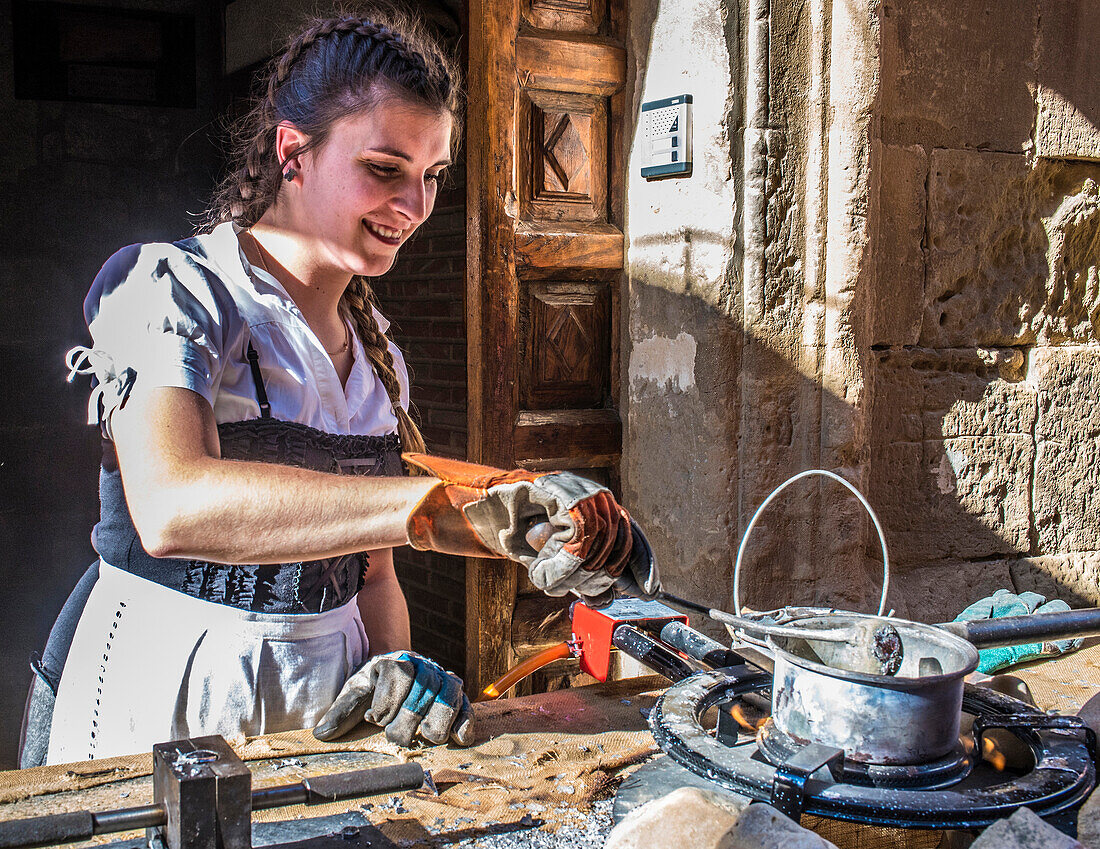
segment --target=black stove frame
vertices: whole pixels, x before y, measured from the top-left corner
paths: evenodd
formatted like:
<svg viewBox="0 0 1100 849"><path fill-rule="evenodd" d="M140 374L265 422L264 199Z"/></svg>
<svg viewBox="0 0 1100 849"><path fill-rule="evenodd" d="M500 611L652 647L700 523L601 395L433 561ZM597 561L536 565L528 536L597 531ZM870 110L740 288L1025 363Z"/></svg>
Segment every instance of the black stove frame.
<svg viewBox="0 0 1100 849"><path fill-rule="evenodd" d="M696 673L671 686L659 699L650 715L650 725L658 745L677 763L729 790L759 800L768 801L796 821L802 813L879 826L933 829L979 829L1025 806L1067 834L1076 832L1075 812L1096 786L1096 734L1077 717L1046 715L1030 705L988 689L966 685L962 710L976 716L973 733L977 752L981 752L982 736L993 727L1007 730L1029 746L1034 759L1034 768L1020 776L1002 772L983 776L984 783L966 779L950 786L930 789L874 786L874 777L857 784L844 779L843 751L818 744L806 746L778 765L769 763L751 741L730 746L702 727L700 719L707 709L734 701L744 694L770 689L771 675L747 664Z"/></svg>

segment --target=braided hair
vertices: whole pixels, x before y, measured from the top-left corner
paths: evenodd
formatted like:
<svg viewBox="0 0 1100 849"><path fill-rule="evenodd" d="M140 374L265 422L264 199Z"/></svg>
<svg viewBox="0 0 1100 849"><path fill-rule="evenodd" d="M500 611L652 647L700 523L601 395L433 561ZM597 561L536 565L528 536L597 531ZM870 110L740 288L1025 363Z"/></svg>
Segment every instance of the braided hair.
<svg viewBox="0 0 1100 849"><path fill-rule="evenodd" d="M216 191L207 222L209 227L230 220L245 229L254 225L275 201L282 186L283 163L276 156L276 128L287 120L307 136L309 141L295 150L295 157L325 144L333 125L342 118L371 108L389 94L453 117L452 145L460 136L461 96L457 64L416 20L393 9L374 9L368 14L345 14L312 20L289 41L285 49L272 60L262 94L234 130L233 168ZM423 436L400 402L400 388L387 338L378 326L373 313L374 294L366 278L354 277L341 299L340 310L352 320L366 352L393 405L404 451L425 451Z"/></svg>

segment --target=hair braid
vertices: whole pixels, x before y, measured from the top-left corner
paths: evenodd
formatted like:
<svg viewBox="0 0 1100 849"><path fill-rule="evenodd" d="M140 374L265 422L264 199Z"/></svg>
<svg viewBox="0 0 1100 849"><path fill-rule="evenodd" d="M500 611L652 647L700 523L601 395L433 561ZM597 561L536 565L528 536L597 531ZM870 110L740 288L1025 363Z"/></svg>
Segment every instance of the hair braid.
<svg viewBox="0 0 1100 849"><path fill-rule="evenodd" d="M404 452L424 452L426 448L422 434L410 415L401 404L400 394L401 389L388 339L379 327L372 308L375 304L374 292L365 278L355 276L342 297L341 305L355 323L356 329L368 358L386 390L398 423L398 431Z"/></svg>

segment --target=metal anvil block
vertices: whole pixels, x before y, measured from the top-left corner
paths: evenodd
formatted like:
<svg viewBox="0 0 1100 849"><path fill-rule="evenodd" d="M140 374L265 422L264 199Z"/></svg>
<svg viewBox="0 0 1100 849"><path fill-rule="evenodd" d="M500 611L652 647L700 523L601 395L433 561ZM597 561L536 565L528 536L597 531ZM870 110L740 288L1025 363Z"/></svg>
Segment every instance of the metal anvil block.
<svg viewBox="0 0 1100 849"><path fill-rule="evenodd" d="M152 842L157 837L170 849L251 849L251 772L221 736L207 736L154 745L154 801L163 805L167 815L167 825L148 829L147 836Z"/></svg>

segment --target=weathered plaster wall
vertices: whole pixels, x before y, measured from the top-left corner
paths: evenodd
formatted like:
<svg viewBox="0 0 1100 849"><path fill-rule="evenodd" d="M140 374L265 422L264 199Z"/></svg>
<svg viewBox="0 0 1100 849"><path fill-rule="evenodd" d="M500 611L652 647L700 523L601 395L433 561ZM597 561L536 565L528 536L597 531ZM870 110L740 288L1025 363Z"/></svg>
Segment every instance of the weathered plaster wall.
<svg viewBox="0 0 1100 849"><path fill-rule="evenodd" d="M776 486L797 471L824 465L860 482L865 462L865 400L862 365L869 353L857 346L865 295L869 132L877 89L877 34L872 17L847 10L829 15L829 4L784 2L678 6L638 2L632 5L633 56L639 63L634 102L685 92L695 95L695 172L690 179L647 183L638 176L638 144L632 152L628 190L630 295L624 339L626 432L625 475L627 503L644 519L672 590L730 607L735 549L753 511ZM755 528L742 578L742 600L756 607L811 602L866 606L877 593L876 579L862 560L864 525L858 506L833 485L813 480L783 494Z"/></svg>
<svg viewBox="0 0 1100 849"><path fill-rule="evenodd" d="M870 489L886 523L896 566L896 605L922 619L952 617L967 603L999 587L1034 589L1079 603L1100 603L1100 516L1092 500L1100 482L1096 401L1100 381L1100 192L1100 75L1090 49L1100 35L1100 10L1086 0L1027 0L966 6L934 0L882 4L882 96L876 181L873 408L870 448Z"/></svg>
<svg viewBox="0 0 1100 849"><path fill-rule="evenodd" d="M686 93L694 95L694 173L690 178L647 182L641 178L638 145L629 152L627 205L629 290L623 321L622 374L625 439L623 471L625 501L644 521L669 586L684 596L727 599L730 589L729 552L737 537L737 517L729 493L737 488L738 373L742 337L733 290L732 258L736 235L735 166L737 139L730 132L739 124L734 82L738 60L736 18L709 0L687 0L676 5L645 0L631 4L631 55L636 64L631 90L635 116L641 102Z"/></svg>
<svg viewBox="0 0 1100 849"><path fill-rule="evenodd" d="M878 88L878 20L865 10L821 2L746 2L687 7L634 3L634 56L642 58L635 101L687 91L696 95L695 174L690 180L647 184L636 176L639 163L635 149L629 185L630 297L624 349L627 372L626 495L652 534L670 587L730 607L735 550L754 510L784 479L807 468L826 467L862 484L866 461L867 406L865 326L869 247L870 137ZM788 603L825 603L858 607L872 606L878 591L874 565L862 561L866 523L857 504L834 484L818 480L801 483L778 498L754 530L742 574L742 601L758 608ZM681 379L690 350L695 381ZM649 362L667 370L649 373Z"/></svg>

